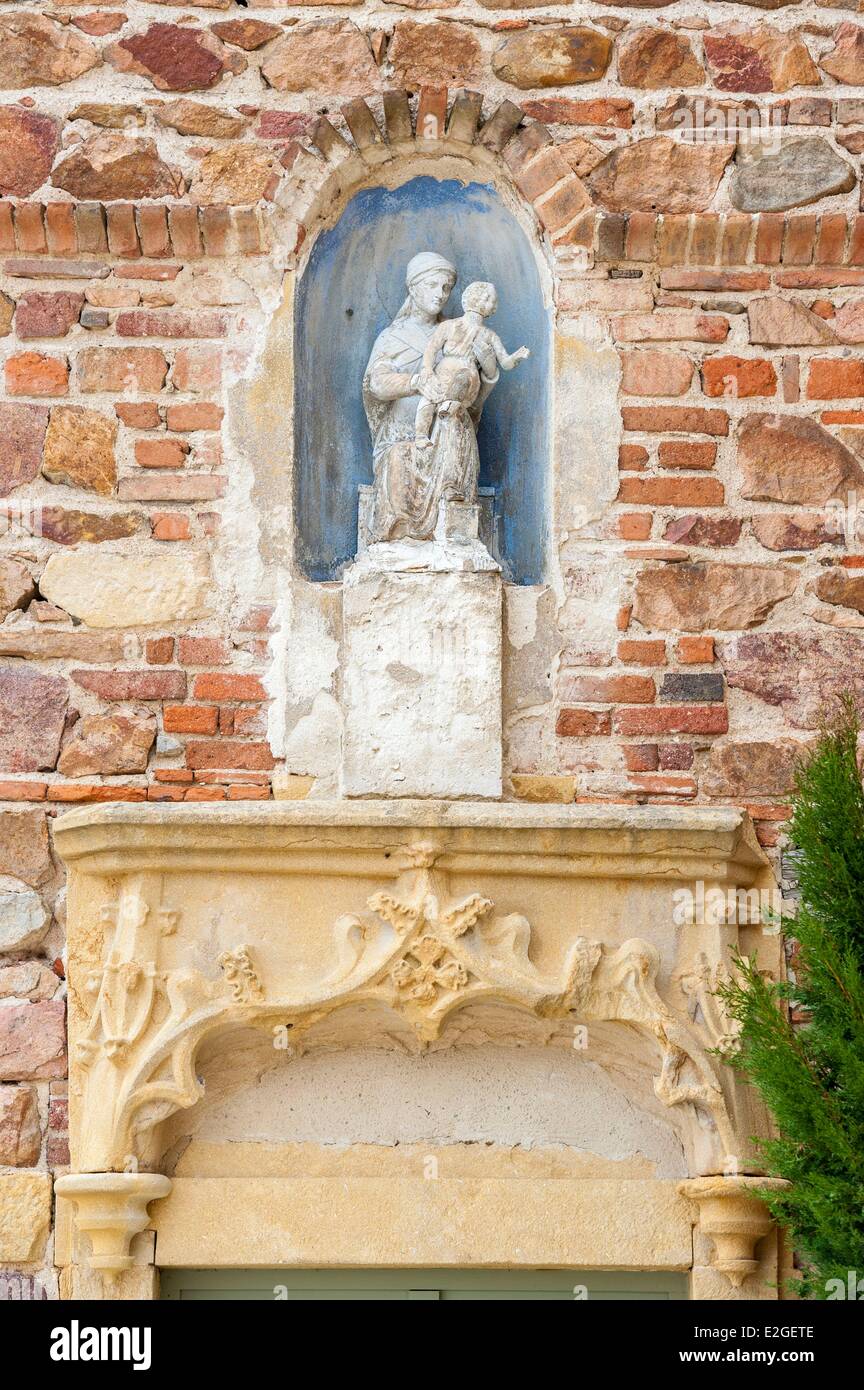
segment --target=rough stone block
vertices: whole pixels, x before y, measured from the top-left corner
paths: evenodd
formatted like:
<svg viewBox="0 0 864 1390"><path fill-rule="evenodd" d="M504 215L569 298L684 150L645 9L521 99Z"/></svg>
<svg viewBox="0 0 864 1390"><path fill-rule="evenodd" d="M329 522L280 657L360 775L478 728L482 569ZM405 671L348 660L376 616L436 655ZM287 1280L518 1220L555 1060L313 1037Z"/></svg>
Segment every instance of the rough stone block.
<svg viewBox="0 0 864 1390"><path fill-rule="evenodd" d="M501 580L497 573L373 573L346 576L343 601L346 649L345 708L342 784L345 795L500 797L502 772L501 683Z"/></svg>

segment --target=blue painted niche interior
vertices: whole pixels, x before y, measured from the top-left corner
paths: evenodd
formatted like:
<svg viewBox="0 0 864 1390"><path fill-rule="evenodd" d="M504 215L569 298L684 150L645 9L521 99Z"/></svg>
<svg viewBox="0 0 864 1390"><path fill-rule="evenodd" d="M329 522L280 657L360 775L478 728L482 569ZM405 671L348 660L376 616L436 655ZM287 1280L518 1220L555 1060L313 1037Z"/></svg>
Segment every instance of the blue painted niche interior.
<svg viewBox="0 0 864 1390"><path fill-rule="evenodd" d="M486 404L479 429L480 485L494 487L500 522L500 557L510 582L532 584L543 580L547 529L549 329L536 263L526 236L490 186L418 177L392 191L381 187L360 191L349 203L336 225L318 236L299 287L295 311L295 509L298 559L306 576L314 580L333 580L356 552L358 485L372 481L372 444L361 400L362 377L375 336L393 319L405 297L404 268L418 250L434 250L447 257L459 269L459 279L444 312L447 318L461 314L460 293L471 280L492 280L499 290L499 309L490 321L510 352L524 342L533 355L510 373L504 372Z"/></svg>

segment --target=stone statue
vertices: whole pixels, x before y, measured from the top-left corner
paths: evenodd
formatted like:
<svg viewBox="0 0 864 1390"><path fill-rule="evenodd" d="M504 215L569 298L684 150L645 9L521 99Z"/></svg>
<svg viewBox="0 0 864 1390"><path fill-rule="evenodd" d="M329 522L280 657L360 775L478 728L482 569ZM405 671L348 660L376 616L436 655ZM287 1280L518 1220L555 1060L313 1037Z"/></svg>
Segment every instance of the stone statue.
<svg viewBox="0 0 864 1390"><path fill-rule="evenodd" d="M406 270L407 297L391 325L374 342L363 380L363 402L374 444L372 502L367 531L371 542L433 539L441 502L476 503L479 466L476 431L483 405L499 377L499 365L508 369L529 354L525 348L508 355L499 339L482 321L495 310L494 286L473 284L463 298L465 317L441 323L440 316L458 277L455 267L437 253L423 252L411 258Z"/></svg>
<svg viewBox="0 0 864 1390"><path fill-rule="evenodd" d="M422 451L432 447L431 433L434 422L442 416L461 412L466 415L477 399L481 385L479 370L482 361L487 361L491 350L499 367L509 371L531 354L526 346L509 355L497 334L484 326L484 320L496 311L498 300L494 285L486 282L472 282L462 294L463 318L442 321L433 332L424 354L419 387L423 398L418 406L415 419L415 446ZM437 385L445 392L444 400L438 405L439 392L430 388Z"/></svg>

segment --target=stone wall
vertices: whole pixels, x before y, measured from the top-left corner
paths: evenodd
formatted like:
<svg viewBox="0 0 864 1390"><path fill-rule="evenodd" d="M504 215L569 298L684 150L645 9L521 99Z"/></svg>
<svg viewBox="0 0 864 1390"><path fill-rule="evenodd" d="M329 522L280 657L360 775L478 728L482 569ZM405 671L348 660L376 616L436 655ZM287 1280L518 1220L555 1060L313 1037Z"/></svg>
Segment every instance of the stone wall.
<svg viewBox="0 0 864 1390"><path fill-rule="evenodd" d="M334 590L302 582L292 561L290 484L290 288L317 233L364 166L368 185L388 161L396 181L459 155L508 186L548 271L559 349L552 556L546 585L507 592L507 795L535 799L746 804L767 847L778 845L793 756L817 726L820 707L846 685L860 691L864 590L856 522L864 487L864 215L859 215L859 156L864 147L864 33L849 3L508 4L508 0L300 5L205 0L201 5L43 3L0 8L0 322L5 390L0 410L3 553L0 575L0 1284L11 1297L52 1289L49 1171L65 1164L62 887L49 842L50 820L67 805L109 800L179 802L332 795L340 737ZM598 451L619 449L619 492L595 475ZM569 371L578 357L583 415L567 427ZM763 144L736 138L760 121ZM586 478L594 500L570 506Z"/></svg>

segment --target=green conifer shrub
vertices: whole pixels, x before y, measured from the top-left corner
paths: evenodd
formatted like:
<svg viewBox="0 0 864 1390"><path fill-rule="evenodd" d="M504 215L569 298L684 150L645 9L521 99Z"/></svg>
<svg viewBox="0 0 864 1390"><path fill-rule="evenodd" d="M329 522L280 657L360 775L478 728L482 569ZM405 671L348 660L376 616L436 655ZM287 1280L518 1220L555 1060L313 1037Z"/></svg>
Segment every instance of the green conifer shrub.
<svg viewBox="0 0 864 1390"><path fill-rule="evenodd" d="M836 719L797 771L789 830L798 867L801 905L793 930L799 944L794 982L775 983L760 973L754 960L736 959L737 979L719 991L728 1013L740 1026L740 1050L727 1059L757 1088L773 1116L777 1136L759 1144L768 1174L789 1180L791 1188L764 1196L775 1220L785 1228L804 1268L792 1287L804 1298L837 1297L828 1281L839 1279L847 1287L850 1271L864 1281L864 791L857 761L858 720L852 700L846 698ZM793 999L803 1012L804 1022L793 1024L787 1007Z"/></svg>

